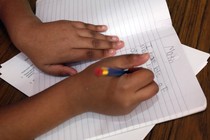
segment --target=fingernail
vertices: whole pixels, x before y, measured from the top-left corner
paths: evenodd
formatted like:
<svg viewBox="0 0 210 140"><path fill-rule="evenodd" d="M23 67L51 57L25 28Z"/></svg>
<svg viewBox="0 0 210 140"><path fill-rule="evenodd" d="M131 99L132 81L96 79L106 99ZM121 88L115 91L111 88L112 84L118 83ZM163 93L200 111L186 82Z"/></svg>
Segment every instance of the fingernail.
<svg viewBox="0 0 210 140"><path fill-rule="evenodd" d="M109 51L108 49L108 54L111 56L116 54L116 50L112 49L110 49Z"/></svg>
<svg viewBox="0 0 210 140"><path fill-rule="evenodd" d="M114 45L113 45L115 49L119 49L123 47L124 47L124 42L123 41L119 41L119 42L114 43Z"/></svg>
<svg viewBox="0 0 210 140"><path fill-rule="evenodd" d="M110 40L111 41L118 41L120 39L116 36L112 36Z"/></svg>
<svg viewBox="0 0 210 140"><path fill-rule="evenodd" d="M103 30L107 30L107 26L106 25L102 25L98 27L100 28L98 29Z"/></svg>
<svg viewBox="0 0 210 140"><path fill-rule="evenodd" d="M141 59L142 58L149 59L150 56L149 53L143 53L145 54L140 54Z"/></svg>

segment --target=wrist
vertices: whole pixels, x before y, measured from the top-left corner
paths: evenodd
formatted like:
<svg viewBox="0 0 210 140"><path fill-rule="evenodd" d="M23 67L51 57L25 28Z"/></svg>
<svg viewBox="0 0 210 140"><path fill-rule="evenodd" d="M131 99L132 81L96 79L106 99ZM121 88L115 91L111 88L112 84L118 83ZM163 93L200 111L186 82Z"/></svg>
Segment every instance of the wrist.
<svg viewBox="0 0 210 140"><path fill-rule="evenodd" d="M86 94L84 93L80 93L83 91L81 90L82 84L80 79L79 81L79 74L72 76L64 80L57 85L61 89L62 89L65 99L64 101L66 104L66 109L69 114L69 117L73 117L80 114L84 113L88 111L84 105L84 102L81 96L82 94ZM61 91L60 89L59 91Z"/></svg>
<svg viewBox="0 0 210 140"><path fill-rule="evenodd" d="M20 50L24 52L25 51L25 47L29 47L29 45L33 42L31 42L34 37L35 37L34 34L35 34L34 32L38 26L40 26L42 23L39 19L34 16L29 16L24 18L24 21L17 22L19 23L14 27L10 28L9 32L8 30L11 39L15 46Z"/></svg>
<svg viewBox="0 0 210 140"><path fill-rule="evenodd" d="M20 43L22 39L23 41L27 34L25 33L30 32L30 29L36 24L41 23L41 21L36 17L32 11L30 6L28 2L28 0L1 0L0 3L0 18L1 20L4 24L7 29L9 35L14 44L18 47L22 45Z"/></svg>

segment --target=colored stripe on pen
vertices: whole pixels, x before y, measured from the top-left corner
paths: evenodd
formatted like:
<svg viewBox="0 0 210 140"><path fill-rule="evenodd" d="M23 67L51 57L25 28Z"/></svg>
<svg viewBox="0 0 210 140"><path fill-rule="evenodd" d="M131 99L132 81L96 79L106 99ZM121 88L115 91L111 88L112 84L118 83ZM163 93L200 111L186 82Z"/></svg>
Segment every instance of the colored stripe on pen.
<svg viewBox="0 0 210 140"><path fill-rule="evenodd" d="M105 67L98 67L100 68L96 68L94 72L96 76L120 76L124 74L130 72L128 70L122 69L111 68Z"/></svg>

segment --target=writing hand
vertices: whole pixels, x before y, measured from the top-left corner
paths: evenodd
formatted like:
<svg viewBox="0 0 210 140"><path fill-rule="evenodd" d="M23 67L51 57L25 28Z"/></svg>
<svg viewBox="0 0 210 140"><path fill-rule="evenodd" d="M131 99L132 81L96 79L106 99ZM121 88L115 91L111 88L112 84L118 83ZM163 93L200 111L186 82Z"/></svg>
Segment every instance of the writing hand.
<svg viewBox="0 0 210 140"><path fill-rule="evenodd" d="M148 55L125 55L123 56L111 57L103 59L85 69L85 70L62 81L34 96L16 104L0 109L0 126L1 138L8 139L14 139L18 138L27 139L32 139L47 131L70 118L74 117L85 112L95 112L110 115L123 115L128 113L143 101L146 100L156 94L158 90L158 86L153 80L154 77L152 72L143 68L137 69L133 73L125 74L119 77L104 76L96 76L94 72L95 68L104 66L109 67L126 69L140 65L146 62L149 57Z"/></svg>
<svg viewBox="0 0 210 140"><path fill-rule="evenodd" d="M72 78L74 82L74 84L71 83L71 90L73 86L76 91L69 91L69 95L71 99L71 104L77 104L76 106L85 112L89 111L96 112L104 114L113 115L118 115L125 114L131 111L138 105L143 101L149 99L158 92L158 87L154 80L154 76L152 72L147 69L141 68L133 73L125 74L119 77L103 76L99 76L99 77L94 74L94 69L98 67L104 66L109 67L126 69L135 67L144 63L148 60L149 56L147 53L143 55L127 55L107 58L90 66L86 69L80 73L74 76L69 78L66 82Z"/></svg>

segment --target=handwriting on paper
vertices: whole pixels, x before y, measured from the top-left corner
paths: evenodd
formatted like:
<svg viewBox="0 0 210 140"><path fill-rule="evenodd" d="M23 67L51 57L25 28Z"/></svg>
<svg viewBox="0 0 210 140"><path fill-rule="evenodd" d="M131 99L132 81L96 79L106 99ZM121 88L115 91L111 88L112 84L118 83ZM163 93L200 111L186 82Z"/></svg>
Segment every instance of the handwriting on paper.
<svg viewBox="0 0 210 140"><path fill-rule="evenodd" d="M21 73L21 78L26 78L30 79L30 82L28 83L33 84L34 82L34 77L33 79L34 70L34 66L30 60L31 59L27 58L23 61L25 61L29 64L31 65L27 65L29 66L25 68Z"/></svg>
<svg viewBox="0 0 210 140"><path fill-rule="evenodd" d="M176 51L175 46L166 46L165 48L164 46L165 53L166 51L166 56L168 60L169 63L173 63L174 61L178 59L178 55Z"/></svg>

